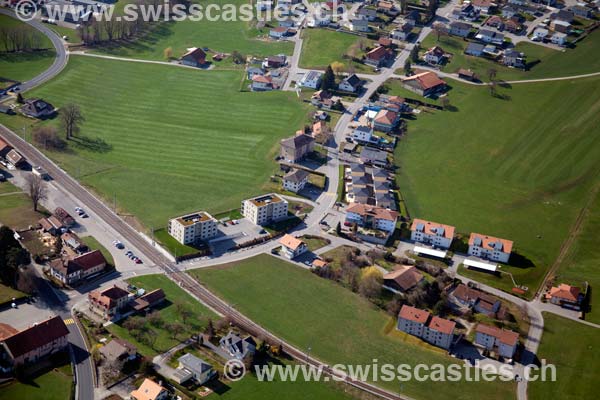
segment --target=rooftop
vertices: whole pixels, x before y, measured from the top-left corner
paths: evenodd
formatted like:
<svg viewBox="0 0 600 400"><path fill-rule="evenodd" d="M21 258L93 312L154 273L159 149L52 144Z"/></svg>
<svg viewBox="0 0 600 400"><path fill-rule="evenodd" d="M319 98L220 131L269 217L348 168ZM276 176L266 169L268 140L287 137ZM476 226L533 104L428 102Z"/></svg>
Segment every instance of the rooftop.
<svg viewBox="0 0 600 400"><path fill-rule="evenodd" d="M268 194L245 200L252 202L255 206L260 207L264 206L268 204L273 203L283 202L284 200L280 197L277 195L273 193L269 194Z"/></svg>
<svg viewBox="0 0 600 400"><path fill-rule="evenodd" d="M215 220L212 216L206 212L202 211L197 212L193 213L174 218L172 218L182 225L187 226L192 225L196 223L203 222L210 220Z"/></svg>
<svg viewBox="0 0 600 400"><path fill-rule="evenodd" d="M430 221L415 218L411 226L410 231L418 231L430 235L442 236L451 240L454 236L455 227Z"/></svg>
<svg viewBox="0 0 600 400"><path fill-rule="evenodd" d="M505 239L497 238L492 236L484 235L476 233L471 233L469 240L469 246L474 246L481 247L485 249L495 251L499 251L505 253L512 253L513 242Z"/></svg>

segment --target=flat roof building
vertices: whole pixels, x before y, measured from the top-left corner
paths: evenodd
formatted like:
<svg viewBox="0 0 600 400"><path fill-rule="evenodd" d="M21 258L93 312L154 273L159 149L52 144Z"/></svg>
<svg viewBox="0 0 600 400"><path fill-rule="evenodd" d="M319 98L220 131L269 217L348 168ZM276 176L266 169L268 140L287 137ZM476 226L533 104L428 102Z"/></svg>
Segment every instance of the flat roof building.
<svg viewBox="0 0 600 400"><path fill-rule="evenodd" d="M286 218L288 213L288 202L274 193L271 193L244 200L242 201L241 210L242 215L257 225L266 225Z"/></svg>
<svg viewBox="0 0 600 400"><path fill-rule="evenodd" d="M168 233L178 241L183 244L187 244L196 242L199 240L207 240L214 237L218 234L216 219L209 214L203 211L201 211L194 213L185 215L169 220L168 229Z"/></svg>

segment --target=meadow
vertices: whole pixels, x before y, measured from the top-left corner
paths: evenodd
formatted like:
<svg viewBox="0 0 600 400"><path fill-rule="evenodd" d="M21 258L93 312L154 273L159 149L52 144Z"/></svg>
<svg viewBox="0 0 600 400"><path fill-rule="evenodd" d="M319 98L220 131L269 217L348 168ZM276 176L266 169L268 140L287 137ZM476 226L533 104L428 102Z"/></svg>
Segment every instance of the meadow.
<svg viewBox="0 0 600 400"><path fill-rule="evenodd" d="M244 93L239 91L243 72L229 71L203 71L177 67L134 63L73 56L65 70L50 82L27 94L43 98L58 107L71 103L79 104L85 117L79 136L70 141L67 151L47 151L48 155L85 185L91 188L112 205L115 199L121 213L133 216L148 228L166 226L168 218L188 212L202 210L216 213L238 207L242 199L259 193L276 166L274 161L279 139L290 135L303 124L308 109L291 93ZM18 131L27 126L29 140L32 126L40 123L19 117L9 117L2 115L0 121ZM57 119L43 123L59 125Z"/></svg>
<svg viewBox="0 0 600 400"><path fill-rule="evenodd" d="M480 57L469 56L463 53L469 43L460 38L449 36L442 36L438 41L434 34L429 35L421 44L422 52L436 45L440 46L446 51L452 54L450 61L440 69L445 72L454 73L460 68L471 69L483 81L489 81L488 71L491 67L497 71L497 80L520 80L558 77L600 72L600 59L595 56L600 50L600 31L596 30L581 41L572 49L557 50L527 42L521 42L516 45L516 50L525 53L527 63L531 65L529 71L506 67L499 63Z"/></svg>
<svg viewBox="0 0 600 400"><path fill-rule="evenodd" d="M406 136L400 142L395 152L398 168L397 183L407 204L410 215L456 226L460 233L476 232L514 240L516 253L534 263L536 267L519 272L520 283L536 290L547 267L551 265L588 195L590 187L597 182L600 163L600 137L596 134L600 116L596 111L600 106L600 78L590 78L570 81L521 85L499 89L499 97L492 97L487 88L474 87L452 81L449 96L451 106L448 111L425 111L409 122ZM389 85L393 94L395 85Z"/></svg>
<svg viewBox="0 0 600 400"><path fill-rule="evenodd" d="M596 399L597 381L597 368L600 364L599 352L594 350L600 339L600 330L548 313L544 313L544 331L537 355L540 360L546 360L547 363L556 365L556 382L530 382L528 392L529 398L533 400L539 400L551 398L558 398L562 400Z"/></svg>
<svg viewBox="0 0 600 400"><path fill-rule="evenodd" d="M302 350L310 349L310 354L331 365L338 363L357 365L371 364L375 358L380 365L384 363L398 364L435 363L449 364L452 360L441 350L395 330L390 317L363 298L332 282L318 277L311 272L279 259L265 254L233 264L190 271L193 276L254 321ZM484 383L466 382L435 382L436 399L465 399L480 398L503 399L514 398L514 383L488 382ZM382 386L418 399L431 397L433 389L431 382L379 382Z"/></svg>
<svg viewBox="0 0 600 400"><path fill-rule="evenodd" d="M9 53L5 53L5 43L3 38L0 38L0 78L9 79L23 82L29 80L50 67L54 59L56 53L49 39L40 34L41 45L44 50L40 50L27 52ZM27 30L37 31L20 21L5 15L0 15L0 26L7 27L25 26Z"/></svg>

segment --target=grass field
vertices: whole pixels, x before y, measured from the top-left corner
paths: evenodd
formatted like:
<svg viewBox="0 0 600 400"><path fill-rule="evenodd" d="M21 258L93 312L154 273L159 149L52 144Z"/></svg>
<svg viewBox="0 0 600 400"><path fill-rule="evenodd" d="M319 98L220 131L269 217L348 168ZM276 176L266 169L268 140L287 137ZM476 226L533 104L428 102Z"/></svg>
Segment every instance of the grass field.
<svg viewBox="0 0 600 400"><path fill-rule="evenodd" d="M348 54L353 46L358 44L362 40L365 44L369 45L373 43L371 40L350 34L322 29L309 29L303 31L303 45L299 64L301 68L316 69L324 69L334 61L340 62L344 64L347 69L350 65L358 72L369 73L373 73L373 68L369 66L351 61L343 58L343 56ZM359 57L364 53L357 49L356 57Z"/></svg>
<svg viewBox="0 0 600 400"><path fill-rule="evenodd" d="M34 77L52 65L55 56L55 52L49 39L40 34L42 47L50 50L44 50L31 52L9 53L5 53L5 44L3 38L0 38L0 77L20 81L26 81ZM0 15L0 26L4 27L19 26L19 25L26 26L25 23L4 15ZM33 30L35 28L27 28Z"/></svg>
<svg viewBox="0 0 600 400"><path fill-rule="evenodd" d="M112 255L109 250L97 241L94 237L90 236L84 236L79 238L92 250L100 250L103 255L107 261L110 265L115 266L114 260Z"/></svg>
<svg viewBox="0 0 600 400"><path fill-rule="evenodd" d="M305 235L300 238L300 239L304 241L307 245L308 249L313 252L323 247L328 245L330 242L329 240L321 237L310 235Z"/></svg>
<svg viewBox="0 0 600 400"><path fill-rule="evenodd" d="M14 382L4 386L0 386L0 400L29 399L60 400L67 400L71 398L71 386L73 383L73 378L70 363L59 368L52 370L25 382Z"/></svg>
<svg viewBox="0 0 600 400"><path fill-rule="evenodd" d="M58 106L73 102L80 106L86 118L80 137L69 142L69 150L65 152L50 152L49 156L85 185L92 188L112 204L115 193L118 208L124 213L132 214L148 227L165 227L169 217L197 210L216 212L238 207L242 199L259 194L275 168L274 156L278 149L278 140L293 133L301 125L308 110L292 93L242 93L238 91L243 72L225 71L197 71L174 67L95 59L73 56L63 74L28 95L42 97ZM29 119L1 115L0 121L16 129L32 124ZM58 120L47 122L58 125Z"/></svg>
<svg viewBox="0 0 600 400"><path fill-rule="evenodd" d="M366 300L332 282L320 278L308 271L268 255L261 255L236 264L191 271L194 276L253 320L301 349L311 348L311 354L330 364L343 363L356 365L371 364L375 357L380 364L449 363L452 359L444 355L440 349L432 350L430 346L412 337L397 334L390 324L390 318ZM514 397L514 385L510 383L441 383L436 383L436 395L438 399L464 399L481 398L508 399ZM397 382L388 383L387 388L418 398L429 398L432 390L430 383L404 382L401 387ZM281 318L286 315L292 318Z"/></svg>
<svg viewBox="0 0 600 400"><path fill-rule="evenodd" d="M527 62L533 64L529 71L506 67L501 64L484 58L465 55L464 50L469 43L460 38L448 36L440 38L439 43L433 34L428 36L421 44L423 51L435 45L441 46L444 50L453 54L449 63L442 67L442 71L451 73L455 72L460 68L468 68L474 71L482 81L488 81L488 69L493 68L497 70L497 79L506 80L516 80L546 78L576 75L596 72L600 72L600 59L595 56L600 50L600 31L596 30L583 40L573 49L567 49L563 52L538 45L533 43L523 42L517 44L516 50L525 53Z"/></svg>
<svg viewBox="0 0 600 400"><path fill-rule="evenodd" d="M18 299L27 296L26 294L18 290L12 288L1 283L0 284L0 305L10 302L13 298Z"/></svg>
<svg viewBox="0 0 600 400"><path fill-rule="evenodd" d="M590 298L591 312L587 313L585 319L600 325L600 272L598 268L600 264L600 250L597 240L600 236L600 196L596 195L582 228L573 245L560 266L556 274L556 283L566 282L581 287L583 282L587 281L591 287L591 294Z"/></svg>
<svg viewBox="0 0 600 400"><path fill-rule="evenodd" d="M24 229L30 225L36 223L41 218L45 216L38 212L34 212L30 198L17 187L9 182L4 182L0 184L0 223L8 226L14 229Z"/></svg>
<svg viewBox="0 0 600 400"><path fill-rule="evenodd" d="M600 354L596 348L600 340L600 330L569 320L544 312L544 332L537 355L539 359L545 359L547 363L556 364L556 382L530 382L528 392L530 400L539 400L551 398L566 400L594 399L597 395L597 369L600 365Z"/></svg>
<svg viewBox="0 0 600 400"><path fill-rule="evenodd" d="M453 225L462 233L475 232L506 238L515 241L515 251L538 265L520 276L522 284L534 289L540 284L544 271L554 260L589 191L590 185L597 181L597 172L600 165L600 137L595 132L600 121L600 114L594 111L600 108L600 78L538 84L516 85L509 89L499 89L505 98L492 98L486 88L471 87L455 82L451 82L450 99L455 111L424 112L408 123L408 132L396 149L395 158L400 166L397 182L411 215Z"/></svg>
<svg viewBox="0 0 600 400"><path fill-rule="evenodd" d="M145 343L139 342L136 338L131 335L129 331L122 326L125 320L109 325L107 328L110 332L117 336L127 340L136 345L139 353L149 357L152 357L169 349L179 343L179 339L188 339L192 334L196 334L205 327L208 318L216 319L215 315L196 300L180 288L172 281L163 275L147 275L129 279L128 282L140 288L144 288L147 292L158 288L162 288L166 296L165 303L157 308L165 324L178 322L184 325L186 329L181 333L177 339L173 339L169 331L164 327L159 328L152 326L151 328L157 333L157 338L153 349ZM191 311L193 316L184 324L177 310L177 303L181 304L186 310Z"/></svg>
<svg viewBox="0 0 600 400"><path fill-rule="evenodd" d="M173 56L178 57L191 47L209 48L214 51L230 53L237 50L245 55L263 56L281 54L291 54L293 50L293 43L285 41L278 42L265 40L269 32L269 28L258 30L250 23L239 20L232 22L220 20L213 22L205 20L197 21L186 20L178 22L163 22L147 35L128 44L120 43L111 47L100 47L94 51L125 57L159 60L164 60L164 50L170 46L173 51ZM116 14L123 9L124 5L132 1L119 1L117 5ZM246 0L232 0L227 4L247 4Z"/></svg>

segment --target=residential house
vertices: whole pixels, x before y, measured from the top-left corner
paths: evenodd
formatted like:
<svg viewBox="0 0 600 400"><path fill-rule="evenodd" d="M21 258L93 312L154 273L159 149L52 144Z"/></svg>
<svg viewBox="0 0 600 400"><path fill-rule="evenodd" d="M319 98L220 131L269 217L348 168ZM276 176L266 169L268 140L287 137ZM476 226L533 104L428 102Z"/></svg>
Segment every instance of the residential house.
<svg viewBox="0 0 600 400"><path fill-rule="evenodd" d="M525 68L525 63L524 54L519 52L515 50L508 50L503 53L502 63L507 66L519 68Z"/></svg>
<svg viewBox="0 0 600 400"><path fill-rule="evenodd" d="M160 288L158 288L134 299L131 303L131 307L137 312L143 311L154 307L162 303L166 298L164 291Z"/></svg>
<svg viewBox="0 0 600 400"><path fill-rule="evenodd" d="M358 11L358 15L363 18L370 22L374 22L377 17L377 12L375 9L363 7Z"/></svg>
<svg viewBox="0 0 600 400"><path fill-rule="evenodd" d="M504 18L511 18L519 14L518 10L515 7L510 5L505 5L507 6L502 7L501 11L503 19Z"/></svg>
<svg viewBox="0 0 600 400"><path fill-rule="evenodd" d="M405 20L410 21L415 25L417 25L421 23L421 16L419 11L417 10L411 10L413 11L409 11L407 15L403 18L405 18Z"/></svg>
<svg viewBox="0 0 600 400"><path fill-rule="evenodd" d="M266 74L265 73L264 69L257 67L250 67L245 71L247 72L247 76L249 80L252 80L253 77L257 75L259 76L263 76Z"/></svg>
<svg viewBox="0 0 600 400"><path fill-rule="evenodd" d="M299 83L300 86L309 88L313 89L317 89L321 86L323 72L311 70L303 75Z"/></svg>
<svg viewBox="0 0 600 400"><path fill-rule="evenodd" d="M2 369L7 370L24 365L34 364L46 356L66 350L69 344L68 339L69 331L63 320L60 316L55 316L44 321L37 323L30 327L18 332L14 333L14 329L9 330L12 334L8 336L0 339L0 362Z"/></svg>
<svg viewBox="0 0 600 400"><path fill-rule="evenodd" d="M11 149L7 154L5 158L7 162L11 165L16 168L20 168L24 166L26 163L26 159L18 152L14 149Z"/></svg>
<svg viewBox="0 0 600 400"><path fill-rule="evenodd" d="M502 45L504 41L504 35L497 32L485 29L480 29L476 35L476 39L477 39L485 43L491 43L497 45Z"/></svg>
<svg viewBox="0 0 600 400"><path fill-rule="evenodd" d="M242 337L233 331L229 331L228 334L220 339L219 344L220 348L227 352L232 357L238 360L244 361L252 358L256 351L257 344L251 336L248 336L242 340Z"/></svg>
<svg viewBox="0 0 600 400"><path fill-rule="evenodd" d="M280 155L285 161L292 162L297 162L301 160L314 150L315 139L311 136L303 133L280 141Z"/></svg>
<svg viewBox="0 0 600 400"><path fill-rule="evenodd" d="M424 61L430 64L436 65L441 64L448 58L449 54L445 52L442 48L438 46L434 46L425 52L423 56Z"/></svg>
<svg viewBox="0 0 600 400"><path fill-rule="evenodd" d="M115 338L103 346L99 350L100 354L110 363L119 362L123 362L133 360L137 357L137 349L134 345L127 341L119 338Z"/></svg>
<svg viewBox="0 0 600 400"><path fill-rule="evenodd" d="M286 18L286 19L279 21L278 24L280 27L293 28L295 25L294 19L292 18Z"/></svg>
<svg viewBox="0 0 600 400"><path fill-rule="evenodd" d="M470 2L466 2L468 3L463 3L460 7L458 12L457 18L472 21L476 21L479 17L481 12L474 7ZM456 12L453 12L453 14L457 14Z"/></svg>
<svg viewBox="0 0 600 400"><path fill-rule="evenodd" d="M425 277L417 270L415 266L407 265L400 265L395 268L394 271L388 273L383 276L384 287L390 288L397 291L406 292L419 284Z"/></svg>
<svg viewBox="0 0 600 400"><path fill-rule="evenodd" d="M107 265L107 261L100 250L94 250L72 258L68 257L61 259L57 259L50 262L50 271L52 276L64 284L72 286L78 283L82 280L90 277L103 271Z"/></svg>
<svg viewBox="0 0 600 400"><path fill-rule="evenodd" d="M551 15L551 19L552 18L556 20L559 20L567 22L571 24L573 22L574 18L574 14L572 11L564 10L566 9L561 9L556 12L556 13Z"/></svg>
<svg viewBox="0 0 600 400"><path fill-rule="evenodd" d="M204 211L199 211L197 212L188 214L170 219L168 223L168 233L180 243L185 245L199 242L200 241L206 241L218 235L218 231L217 227L218 223L216 219L211 215Z"/></svg>
<svg viewBox="0 0 600 400"><path fill-rule="evenodd" d="M532 35L531 40L536 41L543 41L549 34L549 30L544 28L538 27L533 31Z"/></svg>
<svg viewBox="0 0 600 400"><path fill-rule="evenodd" d="M408 89L425 97L432 95L445 89L447 84L442 80L433 72L427 71L402 79L403 86Z"/></svg>
<svg viewBox="0 0 600 400"><path fill-rule="evenodd" d="M347 77L346 77L342 80L338 86L338 89L342 91L350 92L354 93L359 91L363 85L363 81L355 74L353 74Z"/></svg>
<svg viewBox="0 0 600 400"><path fill-rule="evenodd" d="M359 142L365 143L370 142L373 135L373 130L370 126L360 125L353 130L352 137L355 140Z"/></svg>
<svg viewBox="0 0 600 400"><path fill-rule="evenodd" d="M369 22L366 18L359 16L360 17L350 19L348 26L348 29L354 32L369 32L370 28L369 27Z"/></svg>
<svg viewBox="0 0 600 400"><path fill-rule="evenodd" d="M47 218L43 218L38 221L41 226L42 232L47 232L53 235L58 235L62 234L65 228L61 222L54 216L51 216Z"/></svg>
<svg viewBox="0 0 600 400"><path fill-rule="evenodd" d="M496 314L500 309L501 305L500 300L484 292L461 283L450 293L448 298L454 303L465 307L472 308L475 312L484 314L494 318Z"/></svg>
<svg viewBox="0 0 600 400"><path fill-rule="evenodd" d="M509 19L505 21L504 26L504 28L507 32L512 33L518 33L523 29L523 25L518 21L514 17L513 19Z"/></svg>
<svg viewBox="0 0 600 400"><path fill-rule="evenodd" d="M329 137L331 134L331 130L327 124L324 120L319 120L312 124L312 131L311 133L312 137L316 139L316 140L327 141Z"/></svg>
<svg viewBox="0 0 600 400"><path fill-rule="evenodd" d="M390 37L395 40L404 41L408 41L411 35L414 28L414 25L412 21L405 21L400 23L396 28L391 31Z"/></svg>
<svg viewBox="0 0 600 400"><path fill-rule="evenodd" d="M59 207L55 209L53 214L64 226L69 227L74 226L75 222L74 218L64 209L60 207Z"/></svg>
<svg viewBox="0 0 600 400"><path fill-rule="evenodd" d="M557 32L553 34L550 39L553 44L556 44L560 46L565 46L565 45L567 41L567 34L559 32Z"/></svg>
<svg viewBox="0 0 600 400"><path fill-rule="evenodd" d="M415 218L412 223L410 230L411 230L411 240L420 243L446 249L450 248L454 235L455 227L438 223Z"/></svg>
<svg viewBox="0 0 600 400"><path fill-rule="evenodd" d="M397 329L422 339L438 347L449 349L453 341L455 326L455 322L431 315L428 311L418 309L407 305L403 305L398 316L398 320Z"/></svg>
<svg viewBox="0 0 600 400"><path fill-rule="evenodd" d="M206 53L200 48L194 48L196 47L188 49L186 53L181 56L180 61L183 65L194 67L203 67L206 63Z"/></svg>
<svg viewBox="0 0 600 400"><path fill-rule="evenodd" d="M129 297L129 292L115 285L111 287L103 290L95 290L89 293L88 296L89 309L103 317L106 320L111 320L117 318L121 315L121 312L127 305Z"/></svg>
<svg viewBox="0 0 600 400"><path fill-rule="evenodd" d="M0 139L0 157L4 158L13 148L6 142L1 138Z"/></svg>
<svg viewBox="0 0 600 400"><path fill-rule="evenodd" d="M508 240L480 234L476 233L471 233L469 240L469 247L468 254L474 256L499 262L507 263L510 257L511 251L512 253L513 242Z"/></svg>
<svg viewBox="0 0 600 400"><path fill-rule="evenodd" d="M176 375L177 379L180 384L192 379L194 379L198 385L203 385L208 381L216 374L211 365L207 363L203 360L187 352L186 354L178 358L179 365L178 370L184 373L180 375Z"/></svg>
<svg viewBox="0 0 600 400"><path fill-rule="evenodd" d="M286 218L288 214L288 202L276 194L271 193L242 201L241 212L244 217L248 219L256 225L266 225Z"/></svg>
<svg viewBox="0 0 600 400"><path fill-rule="evenodd" d="M282 180L283 189L292 192L297 193L303 189L306 185L310 174L306 171L301 169L294 169L284 176Z"/></svg>
<svg viewBox="0 0 600 400"><path fill-rule="evenodd" d="M502 357L510 359L514 356L517 348L519 335L515 332L479 323L476 329L475 344L481 346L490 351L495 351Z"/></svg>
<svg viewBox="0 0 600 400"><path fill-rule="evenodd" d="M162 386L150 379L145 378L143 382L138 389L135 390L130 393L130 398L133 400L167 400L170 396L168 390Z"/></svg>
<svg viewBox="0 0 600 400"><path fill-rule="evenodd" d="M281 39L287 36L288 36L289 28L282 26L277 26L279 27L271 28L269 32L269 36L274 39Z"/></svg>
<svg viewBox="0 0 600 400"><path fill-rule="evenodd" d="M486 14L490 14L491 11L495 8L495 4L490 0L472 0L471 3L476 11Z"/></svg>
<svg viewBox="0 0 600 400"><path fill-rule="evenodd" d="M571 24L568 22L556 19L550 23L550 28L554 30L556 32L567 34L571 31Z"/></svg>
<svg viewBox="0 0 600 400"><path fill-rule="evenodd" d="M575 16L583 18L590 19L593 15L593 9L587 6L579 4L578 4L571 6L568 10L572 12Z"/></svg>
<svg viewBox="0 0 600 400"><path fill-rule="evenodd" d="M584 295L581 293L580 288L566 284L559 284L559 287L552 287L546 297L551 303L569 309L580 310Z"/></svg>
<svg viewBox="0 0 600 400"><path fill-rule="evenodd" d="M470 81L474 81L476 80L476 76L474 72L472 70L468 69L460 68L457 72L459 78Z"/></svg>
<svg viewBox="0 0 600 400"><path fill-rule="evenodd" d="M377 149L365 146L362 150L360 154L360 160L362 163L369 164L381 167L386 167L388 164L388 153L384 151Z"/></svg>
<svg viewBox="0 0 600 400"><path fill-rule="evenodd" d="M477 57L479 57L483 55L483 50L486 48L483 44L471 42L467 47L465 50L465 54Z"/></svg>
<svg viewBox="0 0 600 400"><path fill-rule="evenodd" d="M331 109L335 103L339 98L336 97L335 100L331 92L328 91L318 90L311 97L311 104L317 107L327 109Z"/></svg>
<svg viewBox="0 0 600 400"><path fill-rule="evenodd" d="M462 37L464 38L469 36L471 31L473 27L472 25L467 23L458 21L455 21L450 23L450 29L449 31L450 35Z"/></svg>
<svg viewBox="0 0 600 400"><path fill-rule="evenodd" d="M274 89L275 89L275 85L274 85L271 77L270 76L258 75L253 75L252 80L251 87L252 91L270 91Z"/></svg>
<svg viewBox="0 0 600 400"><path fill-rule="evenodd" d="M377 11L380 12L384 13L387 15L393 16L398 14L398 12L396 11L394 3L391 1L381 1L377 2Z"/></svg>
<svg viewBox="0 0 600 400"><path fill-rule="evenodd" d="M358 203L354 203L347 208L346 221L351 223L355 223L359 226L369 229L373 229L385 232L388 237L395 231L396 223L398 217L398 213L381 207L365 205Z"/></svg>
<svg viewBox="0 0 600 400"><path fill-rule="evenodd" d="M499 16L495 15L488 18L485 23L488 26L496 28L502 30L504 27L504 22L502 18Z"/></svg>
<svg viewBox="0 0 600 400"><path fill-rule="evenodd" d="M61 241L64 249L66 247L70 248L77 253L83 253L88 251L88 246L74 233L70 232L66 232L61 235Z"/></svg>
<svg viewBox="0 0 600 400"><path fill-rule="evenodd" d="M308 248L305 242L289 234L285 234L279 241L279 244L281 244L281 250L284 256L289 259L293 259L305 253L308 249Z"/></svg>
<svg viewBox="0 0 600 400"><path fill-rule="evenodd" d="M400 117L398 113L384 109L381 109L376 115L373 121L373 129L384 132L390 132L394 130L398 124Z"/></svg>
<svg viewBox="0 0 600 400"><path fill-rule="evenodd" d="M264 68L279 68L285 66L287 62L286 57L285 55L279 55L275 56L270 56L266 58L263 64Z"/></svg>
<svg viewBox="0 0 600 400"><path fill-rule="evenodd" d="M378 46L370 51L366 54L364 62L369 65L376 67L380 67L385 65L389 62L394 58L394 52L390 49L382 46Z"/></svg>
<svg viewBox="0 0 600 400"><path fill-rule="evenodd" d="M387 37L379 37L378 41L377 42L378 45L381 46L389 48L393 47L393 43L391 38Z"/></svg>

